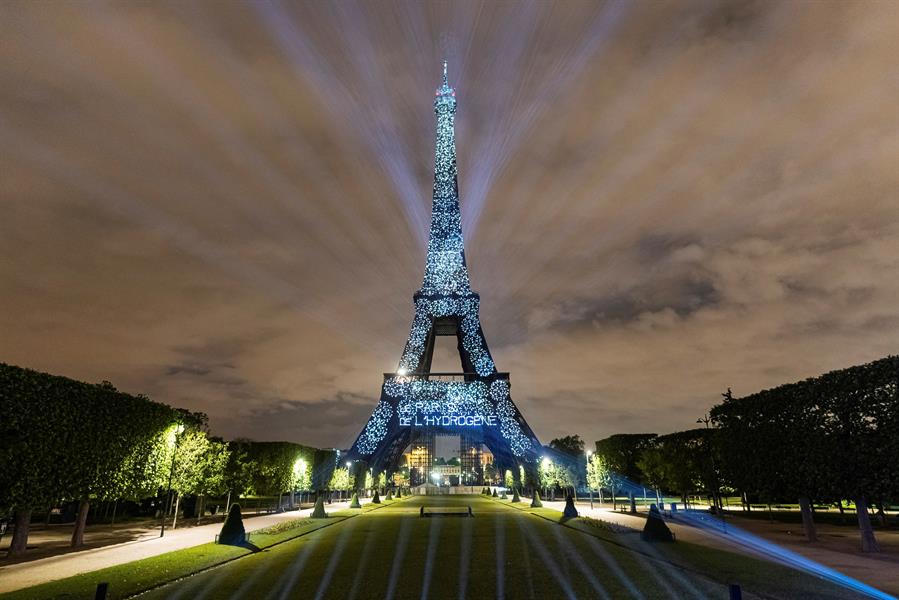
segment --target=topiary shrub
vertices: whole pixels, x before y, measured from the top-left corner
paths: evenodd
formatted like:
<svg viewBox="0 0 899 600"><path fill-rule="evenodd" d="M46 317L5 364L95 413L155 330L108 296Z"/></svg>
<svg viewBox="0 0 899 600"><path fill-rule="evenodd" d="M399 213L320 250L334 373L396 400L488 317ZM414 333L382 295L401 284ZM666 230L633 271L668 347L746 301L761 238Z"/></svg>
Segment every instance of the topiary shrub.
<svg viewBox="0 0 899 600"><path fill-rule="evenodd" d="M231 507L219 534L218 543L229 545L241 545L245 543L246 539L246 534L242 519L240 504L234 503Z"/></svg>
<svg viewBox="0 0 899 600"><path fill-rule="evenodd" d="M673 534L664 521L660 512L656 504L651 504L649 514L640 538L649 542L674 542Z"/></svg>
<svg viewBox="0 0 899 600"><path fill-rule="evenodd" d="M573 496L567 494L565 507L563 513L563 518L568 519L578 517L578 512L574 504Z"/></svg>
<svg viewBox="0 0 899 600"><path fill-rule="evenodd" d="M361 505L359 501L358 496L356 492L354 492L350 503L349 508L361 508Z"/></svg>
<svg viewBox="0 0 899 600"><path fill-rule="evenodd" d="M492 493L492 497L497 498L498 496L496 489L494 488Z"/></svg>
<svg viewBox="0 0 899 600"><path fill-rule="evenodd" d="M393 500L392 490L388 490L387 495L386 493L385 499L386 501L390 501Z"/></svg>
<svg viewBox="0 0 899 600"><path fill-rule="evenodd" d="M402 496L402 488L397 488L397 492L396 496L397 498L401 498Z"/></svg>
<svg viewBox="0 0 899 600"><path fill-rule="evenodd" d="M508 499L506 491L504 490L499 498L504 500Z"/></svg>
<svg viewBox="0 0 899 600"><path fill-rule="evenodd" d="M535 490L533 496L530 506L532 508L539 508L543 506L540 497L539 491Z"/></svg>
<svg viewBox="0 0 899 600"><path fill-rule="evenodd" d="M520 503L521 501L517 487L513 489L513 497L511 501L513 503Z"/></svg>
<svg viewBox="0 0 899 600"><path fill-rule="evenodd" d="M321 519L322 518L328 518L324 508L324 502L323 498L320 494L317 499L312 513L311 514L311 518Z"/></svg>
<svg viewBox="0 0 899 600"><path fill-rule="evenodd" d="M371 502L374 504L380 504L381 500L377 488L374 492Z"/></svg>

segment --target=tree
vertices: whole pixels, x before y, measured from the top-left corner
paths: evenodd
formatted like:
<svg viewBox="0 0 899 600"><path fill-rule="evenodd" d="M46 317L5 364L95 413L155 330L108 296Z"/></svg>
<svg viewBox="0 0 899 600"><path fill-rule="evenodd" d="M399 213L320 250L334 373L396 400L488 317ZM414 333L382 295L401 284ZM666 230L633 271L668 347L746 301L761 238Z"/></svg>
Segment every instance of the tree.
<svg viewBox="0 0 899 600"><path fill-rule="evenodd" d="M203 419L195 420L193 425L177 437L177 442L173 447L175 454L175 466L172 479L172 490L178 494L175 505L173 527L177 521L178 508L182 496L190 495L198 497L199 502L197 508L198 516L203 516L202 497L209 495L217 495L225 492L230 454L229 446L219 438L210 438L206 430L204 414Z"/></svg>
<svg viewBox="0 0 899 600"><path fill-rule="evenodd" d="M506 470L504 478L504 486L507 488L512 488L514 485L514 478L513 474L511 470Z"/></svg>
<svg viewBox="0 0 899 600"><path fill-rule="evenodd" d="M148 459L158 452L162 435L178 418L178 413L168 406L150 401L145 397L120 393L110 383L90 384L4 364L0 364L0 479L0 510L15 512L16 528L10 551L13 555L25 552L32 509L61 500L76 500L80 503L72 540L74 546L81 545L91 500L109 498L126 491L150 487L154 471L138 468L142 457Z"/></svg>
<svg viewBox="0 0 899 600"><path fill-rule="evenodd" d="M351 482L348 469L342 467L334 468L333 474L328 486L328 489L333 490L347 490L351 488Z"/></svg>
<svg viewBox="0 0 899 600"><path fill-rule="evenodd" d="M592 490L598 490L612 485L613 472L609 469L606 458L598 454L593 454L588 462L586 474L588 487Z"/></svg>
<svg viewBox="0 0 899 600"><path fill-rule="evenodd" d="M539 464L538 468L540 487L547 488L552 488L559 487L563 489L575 488L577 484L577 475L572 464L557 464L549 459L545 459Z"/></svg>
<svg viewBox="0 0 899 600"><path fill-rule="evenodd" d="M711 495L717 495L714 472L712 467L710 438L713 432L708 429L701 428L655 437L652 441L652 447L644 449L640 462L649 472L643 476L658 487L679 492L685 505L690 493L699 490L707 491Z"/></svg>
<svg viewBox="0 0 899 600"><path fill-rule="evenodd" d="M577 435L571 435L551 440L549 444L550 447L571 456L579 457L584 454L584 441Z"/></svg>
<svg viewBox="0 0 899 600"><path fill-rule="evenodd" d="M644 475L637 466L637 462L645 449L651 446L656 434L617 434L596 442L596 455L602 456L610 470L634 482L644 481Z"/></svg>
<svg viewBox="0 0 899 600"><path fill-rule="evenodd" d="M899 425L899 357L891 356L871 363L856 366L738 398L726 395L723 402L712 409L711 416L720 431L724 473L738 489L761 496L770 502L779 500L800 501L806 530L813 536L814 532L810 505L813 498L837 500L848 497L855 499L863 551L877 551L877 545L866 508L871 498L882 499L899 497Z"/></svg>

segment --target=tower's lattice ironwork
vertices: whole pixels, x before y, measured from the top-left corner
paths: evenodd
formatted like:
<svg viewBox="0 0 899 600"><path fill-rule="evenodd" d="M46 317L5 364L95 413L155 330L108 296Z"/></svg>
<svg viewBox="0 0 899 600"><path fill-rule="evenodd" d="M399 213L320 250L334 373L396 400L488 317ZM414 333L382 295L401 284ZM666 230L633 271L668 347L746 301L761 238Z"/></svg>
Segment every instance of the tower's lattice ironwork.
<svg viewBox="0 0 899 600"><path fill-rule="evenodd" d="M454 127L457 93L448 85L445 61L443 80L435 95L436 141L432 213L425 270L421 288L413 297L415 309L411 330L396 371L385 374L380 399L365 427L348 452L348 459L365 465L375 472L394 472L405 447L425 446L432 461L434 433L458 434L464 447L459 451L464 471L475 472L481 469L480 443L488 447L500 472L510 468L517 478L520 464L535 464L542 447L511 398L509 374L497 371L485 339L479 319L479 295L471 289L464 248L459 205ZM462 371L455 373L437 373L430 371L436 336L456 336Z"/></svg>

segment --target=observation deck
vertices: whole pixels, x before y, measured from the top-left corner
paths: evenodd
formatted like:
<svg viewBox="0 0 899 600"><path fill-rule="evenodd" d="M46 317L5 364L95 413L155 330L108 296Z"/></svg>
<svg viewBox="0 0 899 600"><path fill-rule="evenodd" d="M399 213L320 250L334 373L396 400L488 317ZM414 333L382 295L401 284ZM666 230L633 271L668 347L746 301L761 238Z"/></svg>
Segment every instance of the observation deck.
<svg viewBox="0 0 899 600"><path fill-rule="evenodd" d="M496 372L487 376L482 376L475 372L435 372L425 373L421 372L403 373L391 372L393 373L384 373L384 377L385 381L394 379L402 381L428 381L451 382L461 382L472 381L480 379L485 380L508 380L510 375L509 372Z"/></svg>

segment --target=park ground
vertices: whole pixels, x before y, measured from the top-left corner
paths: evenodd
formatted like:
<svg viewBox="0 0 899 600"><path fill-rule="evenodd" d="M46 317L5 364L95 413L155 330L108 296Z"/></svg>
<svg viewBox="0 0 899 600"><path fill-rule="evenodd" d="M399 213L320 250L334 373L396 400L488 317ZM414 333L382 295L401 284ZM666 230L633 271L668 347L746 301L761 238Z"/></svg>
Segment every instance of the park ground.
<svg viewBox="0 0 899 600"><path fill-rule="evenodd" d="M122 597L151 588L142 598L476 598L490 597L557 598L728 598L728 583L740 583L745 598L862 598L845 587L766 560L689 538L673 544L651 544L641 541L637 530L583 518L563 521L555 508L530 509L527 504L477 496L418 496L355 510L336 510L325 520L299 519L297 528L252 538L253 548L218 547L211 544L145 560L13 592L2 598L91 598L94 585L102 579L110 582L110 597ZM421 518L420 508L472 508L473 518L453 516Z"/></svg>

